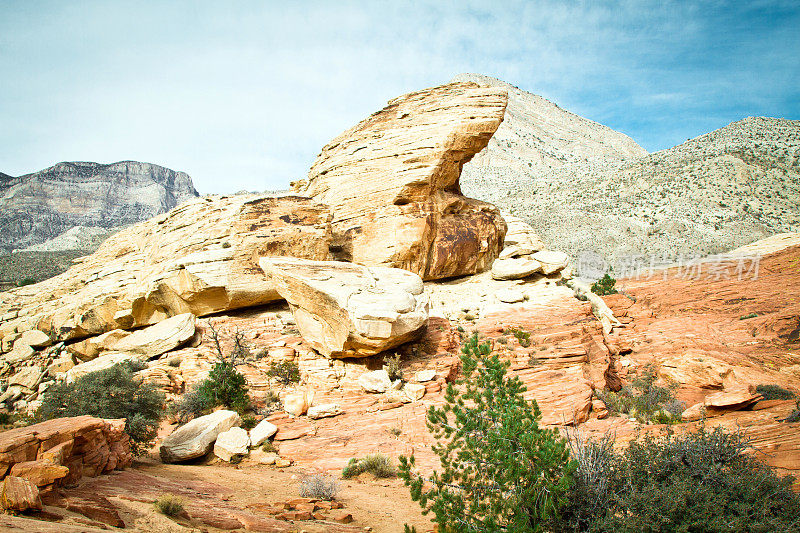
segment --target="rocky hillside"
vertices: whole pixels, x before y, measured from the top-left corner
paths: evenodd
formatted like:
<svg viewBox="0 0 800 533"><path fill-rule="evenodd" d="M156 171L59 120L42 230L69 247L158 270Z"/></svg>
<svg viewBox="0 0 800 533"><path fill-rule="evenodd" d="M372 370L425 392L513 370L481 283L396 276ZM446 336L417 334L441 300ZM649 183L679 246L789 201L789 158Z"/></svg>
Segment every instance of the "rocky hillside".
<svg viewBox="0 0 800 533"><path fill-rule="evenodd" d="M716 254L779 232L800 230L800 215L796 208L800 194L800 121L758 117L744 119L670 149L649 154L624 135L566 112L540 97L515 88L510 90L507 117L487 149L465 166L461 182L465 194L489 201L531 223L550 247L561 248L575 257L584 252L594 252L622 271L632 256L644 256L644 261L672 262L699 254ZM507 87L506 83L491 78L468 76L483 84ZM542 137L542 130L556 132L550 138ZM503 130L509 128L517 130L513 135Z"/></svg>
<svg viewBox="0 0 800 533"><path fill-rule="evenodd" d="M124 161L106 165L88 162L62 162L42 171L17 177L0 174L0 250L9 251L37 245L54 238L76 226L107 229L133 224L167 211L186 200L198 196L189 176L157 165L131 161Z"/></svg>

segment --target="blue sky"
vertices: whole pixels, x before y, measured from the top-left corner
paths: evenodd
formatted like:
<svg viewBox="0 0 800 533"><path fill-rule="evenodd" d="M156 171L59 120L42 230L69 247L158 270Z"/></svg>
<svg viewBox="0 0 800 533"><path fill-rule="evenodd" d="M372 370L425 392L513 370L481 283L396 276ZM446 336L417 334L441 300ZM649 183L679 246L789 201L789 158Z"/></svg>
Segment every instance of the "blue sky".
<svg viewBox="0 0 800 533"><path fill-rule="evenodd" d="M325 142L398 95L445 82L462 71L492 75L551 100L569 110L628 134L649 151L667 148L747 116L758 115L800 119L800 6L797 1L697 2L477 2L467 1L394 2L144 1L72 1L0 0L0 172L16 175L38 170L63 160L115 161L134 158L189 172L201 194L285 188L290 180L302 177Z"/></svg>

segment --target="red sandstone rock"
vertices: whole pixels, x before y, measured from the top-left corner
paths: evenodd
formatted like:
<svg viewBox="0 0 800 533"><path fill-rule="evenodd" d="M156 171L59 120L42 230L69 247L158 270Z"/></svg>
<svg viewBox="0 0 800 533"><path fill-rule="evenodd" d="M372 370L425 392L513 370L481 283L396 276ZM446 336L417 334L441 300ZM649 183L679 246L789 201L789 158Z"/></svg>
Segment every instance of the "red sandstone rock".
<svg viewBox="0 0 800 533"><path fill-rule="evenodd" d="M3 481L0 496L0 501L4 510L15 512L23 512L29 510L42 510L42 505L36 485L24 478L12 476L7 476Z"/></svg>

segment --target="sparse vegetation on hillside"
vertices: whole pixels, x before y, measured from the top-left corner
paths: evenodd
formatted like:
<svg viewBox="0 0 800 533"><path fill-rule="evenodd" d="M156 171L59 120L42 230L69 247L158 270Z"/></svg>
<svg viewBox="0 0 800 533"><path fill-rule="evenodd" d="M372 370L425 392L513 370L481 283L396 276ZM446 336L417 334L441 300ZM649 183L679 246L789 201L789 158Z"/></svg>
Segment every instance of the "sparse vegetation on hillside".
<svg viewBox="0 0 800 533"><path fill-rule="evenodd" d="M445 404L440 408L431 405L427 415L427 426L438 442L432 448L440 458L443 470L425 478L416 472L414 456L400 458L400 476L410 488L412 499L420 503L424 513L433 513L438 527L445 531L505 531L526 532L541 531L548 522L556 518L566 499L575 466L569 457L566 441L553 430L539 427L540 412L536 403L526 401L522 396L525 387L517 377L506 377L508 364L492 353L488 343L479 343L477 335L473 335L462 349L461 357L463 376L456 385L450 384L445 395Z"/></svg>
<svg viewBox="0 0 800 533"><path fill-rule="evenodd" d="M144 384L134 376L134 372L140 368L126 362L107 369L87 374L70 383L63 382L54 384L43 393L41 406L36 415L36 419L43 420L73 416L90 415L102 418L126 418L126 431L130 436L134 453L143 453L155 439L159 421L163 417L164 395L149 384Z"/></svg>
<svg viewBox="0 0 800 533"><path fill-rule="evenodd" d="M283 384L288 384L300 382L300 374L298 364L292 361L279 361L271 364L266 374Z"/></svg>
<svg viewBox="0 0 800 533"><path fill-rule="evenodd" d="M600 296L610 295L617 294L616 285L616 279L610 276L607 272L604 276L594 283L592 284L591 289L592 292Z"/></svg>
<svg viewBox="0 0 800 533"><path fill-rule="evenodd" d="M669 424L679 422L684 405L676 400L673 392L675 387L663 387L655 384L658 379L657 368L653 365L647 365L632 381L618 392L607 391L596 391L597 395L606 405L611 413L624 414L641 422L650 422L662 424Z"/></svg>

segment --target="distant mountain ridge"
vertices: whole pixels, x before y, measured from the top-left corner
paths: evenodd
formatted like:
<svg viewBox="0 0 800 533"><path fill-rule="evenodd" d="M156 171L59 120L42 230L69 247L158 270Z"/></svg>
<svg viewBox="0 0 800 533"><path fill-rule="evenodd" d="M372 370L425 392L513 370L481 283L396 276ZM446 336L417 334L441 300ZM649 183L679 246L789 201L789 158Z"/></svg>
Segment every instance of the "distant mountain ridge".
<svg viewBox="0 0 800 533"><path fill-rule="evenodd" d="M487 148L464 167L460 185L466 195L491 202L532 224L549 247L561 249L578 258L582 251L599 254L613 266L623 264L636 256L676 259L724 252L780 232L800 232L800 121L763 117L746 118L672 148L649 154L627 136L563 110L542 98L489 77L474 75L456 76L483 84L511 87L505 121Z"/></svg>
<svg viewBox="0 0 800 533"><path fill-rule="evenodd" d="M0 173L0 249L7 252L37 245L54 238L77 226L111 229L129 225L167 211L179 204L198 195L188 174L153 164L133 161L122 161L109 164L86 162L61 162L44 170L16 177Z"/></svg>

